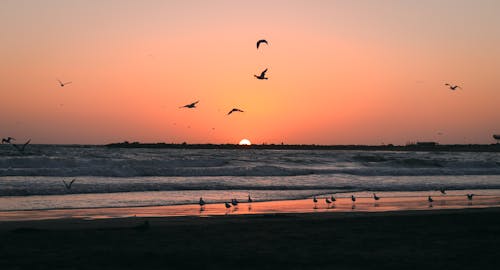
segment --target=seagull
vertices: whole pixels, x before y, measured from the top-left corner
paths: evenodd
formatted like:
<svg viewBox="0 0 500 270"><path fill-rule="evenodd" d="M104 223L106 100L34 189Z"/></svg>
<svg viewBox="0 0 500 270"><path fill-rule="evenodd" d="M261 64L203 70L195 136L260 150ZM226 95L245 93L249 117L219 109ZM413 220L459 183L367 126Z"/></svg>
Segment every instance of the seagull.
<svg viewBox="0 0 500 270"><path fill-rule="evenodd" d="M261 43L265 43L267 46L268 44L267 40L263 39L259 40L258 40L256 44L257 48L258 49Z"/></svg>
<svg viewBox="0 0 500 270"><path fill-rule="evenodd" d="M67 82L63 82L65 83L61 82L63 81L57 80L59 83L61 88L62 87L63 87L68 84L73 83L71 81Z"/></svg>
<svg viewBox="0 0 500 270"><path fill-rule="evenodd" d="M328 207L332 202L329 198L325 198L325 202L327 203Z"/></svg>
<svg viewBox="0 0 500 270"><path fill-rule="evenodd" d="M202 197L200 197L199 202L200 207L202 207L206 204Z"/></svg>
<svg viewBox="0 0 500 270"><path fill-rule="evenodd" d="M197 101L192 103L179 107L180 108L196 108L196 104L200 101L199 100Z"/></svg>
<svg viewBox="0 0 500 270"><path fill-rule="evenodd" d="M470 202L473 198L474 194L467 194L467 197Z"/></svg>
<svg viewBox="0 0 500 270"><path fill-rule="evenodd" d="M353 203L356 201L356 197L353 195L351 195L351 199Z"/></svg>
<svg viewBox="0 0 500 270"><path fill-rule="evenodd" d="M225 202L225 208L227 209L231 208L231 204L230 204L227 202Z"/></svg>
<svg viewBox="0 0 500 270"><path fill-rule="evenodd" d="M253 201L253 200L249 194L248 196L248 203L252 203Z"/></svg>
<svg viewBox="0 0 500 270"><path fill-rule="evenodd" d="M374 200L378 200L381 198L379 197L378 197L374 192L373 195Z"/></svg>
<svg viewBox="0 0 500 270"><path fill-rule="evenodd" d="M67 190L70 190L72 186L72 185L76 180L77 179L73 179L68 183L64 180L61 181L64 183L64 184Z"/></svg>
<svg viewBox="0 0 500 270"><path fill-rule="evenodd" d="M440 190L441 194L446 195L446 192L444 188L440 188Z"/></svg>
<svg viewBox="0 0 500 270"><path fill-rule="evenodd" d="M233 113L234 112L244 112L244 111L237 108L233 108L231 111L229 111L227 115L229 115Z"/></svg>
<svg viewBox="0 0 500 270"><path fill-rule="evenodd" d="M2 138L2 144L6 143L9 144L10 144L12 139L13 140L15 141L15 139L11 137L6 137L8 138Z"/></svg>
<svg viewBox="0 0 500 270"><path fill-rule="evenodd" d="M238 204L238 203L237 199L232 199L231 202L232 205L236 207Z"/></svg>
<svg viewBox="0 0 500 270"><path fill-rule="evenodd" d="M428 202L431 203L434 201L431 196L428 196Z"/></svg>
<svg viewBox="0 0 500 270"><path fill-rule="evenodd" d="M446 83L444 84L447 86L452 90L456 90L458 88L463 89L461 87L457 85L454 85Z"/></svg>
<svg viewBox="0 0 500 270"><path fill-rule="evenodd" d="M259 76L255 75L253 76L260 80L265 80L263 79L267 80L269 78L265 77L265 73L266 73L268 69L266 68Z"/></svg>
<svg viewBox="0 0 500 270"><path fill-rule="evenodd" d="M336 199L332 194L331 199L331 201L334 202L336 201Z"/></svg>
<svg viewBox="0 0 500 270"><path fill-rule="evenodd" d="M14 144L12 144L13 147L17 149L20 153L24 153L26 146L30 143L31 139L29 139L26 143L21 146Z"/></svg>
<svg viewBox="0 0 500 270"><path fill-rule="evenodd" d="M313 196L313 202L316 204L318 201L316 197L317 196Z"/></svg>

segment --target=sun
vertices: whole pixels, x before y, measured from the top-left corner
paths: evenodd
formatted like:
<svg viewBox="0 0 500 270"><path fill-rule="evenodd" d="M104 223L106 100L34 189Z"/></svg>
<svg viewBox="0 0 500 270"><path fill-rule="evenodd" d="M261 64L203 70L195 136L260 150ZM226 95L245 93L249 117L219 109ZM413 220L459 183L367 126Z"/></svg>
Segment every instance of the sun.
<svg viewBox="0 0 500 270"><path fill-rule="evenodd" d="M239 143L239 145L251 145L251 142L247 139L242 139Z"/></svg>

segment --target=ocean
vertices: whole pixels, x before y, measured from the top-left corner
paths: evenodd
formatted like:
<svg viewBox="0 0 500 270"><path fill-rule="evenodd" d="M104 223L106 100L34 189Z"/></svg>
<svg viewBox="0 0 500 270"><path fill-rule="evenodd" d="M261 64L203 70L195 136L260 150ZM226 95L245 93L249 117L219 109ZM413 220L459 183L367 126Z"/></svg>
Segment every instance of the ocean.
<svg viewBox="0 0 500 270"><path fill-rule="evenodd" d="M309 198L315 195L335 194L339 197L347 197L353 194L360 196L371 196L372 192L386 196L407 196L431 194L442 188L446 189L451 194L464 194L471 191L480 195L500 194L500 153L490 152L416 152L392 151L307 150L218 149L171 149L111 148L103 146L31 145L22 154L10 145L0 145L0 211L145 206L173 205L197 203L201 196L208 203L220 203L235 198L245 201L249 194L256 201L288 200ZM63 181L67 182L76 179L70 189L66 188Z"/></svg>

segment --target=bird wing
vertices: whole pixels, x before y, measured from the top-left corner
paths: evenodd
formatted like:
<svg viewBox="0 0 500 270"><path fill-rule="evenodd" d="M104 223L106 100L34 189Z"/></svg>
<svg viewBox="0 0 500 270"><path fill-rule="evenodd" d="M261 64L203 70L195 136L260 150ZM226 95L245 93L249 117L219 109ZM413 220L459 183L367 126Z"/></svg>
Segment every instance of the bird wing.
<svg viewBox="0 0 500 270"><path fill-rule="evenodd" d="M71 81L67 82L65 82L64 85L71 84L73 82Z"/></svg>
<svg viewBox="0 0 500 270"><path fill-rule="evenodd" d="M232 113L236 110L233 109L230 111L229 111L227 115L233 114Z"/></svg>
<svg viewBox="0 0 500 270"><path fill-rule="evenodd" d="M72 185L76 180L77 179L73 179L72 181L71 179L70 185Z"/></svg>
<svg viewBox="0 0 500 270"><path fill-rule="evenodd" d="M22 149L23 152L24 150L29 143L30 143L31 139L30 139L22 146L21 150Z"/></svg>
<svg viewBox="0 0 500 270"><path fill-rule="evenodd" d="M65 181L66 180L62 180L63 183L68 190L69 186Z"/></svg>
<svg viewBox="0 0 500 270"><path fill-rule="evenodd" d="M264 77L266 72L267 72L268 69L267 68L263 71L262 72L260 76L263 77Z"/></svg>

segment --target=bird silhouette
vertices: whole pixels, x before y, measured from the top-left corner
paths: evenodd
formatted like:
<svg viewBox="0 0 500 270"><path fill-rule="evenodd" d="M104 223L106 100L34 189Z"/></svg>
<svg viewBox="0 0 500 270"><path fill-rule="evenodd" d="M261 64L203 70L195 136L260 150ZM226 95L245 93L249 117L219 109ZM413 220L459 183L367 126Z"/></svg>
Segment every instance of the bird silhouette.
<svg viewBox="0 0 500 270"><path fill-rule="evenodd" d="M440 190L441 194L446 195L446 190L444 188L440 188Z"/></svg>
<svg viewBox="0 0 500 270"><path fill-rule="evenodd" d="M238 203L237 199L232 199L231 202L232 205L236 207L237 206L239 202Z"/></svg>
<svg viewBox="0 0 500 270"><path fill-rule="evenodd" d="M263 79L267 80L269 78L265 77L265 73L268 71L267 67L264 71L263 70L259 76L255 75L253 76L260 80L265 80Z"/></svg>
<svg viewBox="0 0 500 270"><path fill-rule="evenodd" d="M64 183L66 189L69 190L70 190L73 184L76 180L77 179L73 179L68 183L64 180L61 181Z"/></svg>
<svg viewBox="0 0 500 270"><path fill-rule="evenodd" d="M313 202L316 204L318 201L315 195L313 198Z"/></svg>
<svg viewBox="0 0 500 270"><path fill-rule="evenodd" d="M206 204L202 197L200 197L199 202L200 207L202 207Z"/></svg>
<svg viewBox="0 0 500 270"><path fill-rule="evenodd" d="M463 89L461 87L457 85L454 85L446 83L444 84L449 87L449 89L453 90L453 91L457 89L458 88Z"/></svg>
<svg viewBox="0 0 500 270"><path fill-rule="evenodd" d="M12 144L13 147L17 149L20 153L24 154L25 149L28 144L29 144L31 140L30 138L27 142L22 145L20 145Z"/></svg>
<svg viewBox="0 0 500 270"><path fill-rule="evenodd" d="M328 198L325 198L325 201L328 206L333 202Z"/></svg>
<svg viewBox="0 0 500 270"><path fill-rule="evenodd" d="M356 197L353 195L351 195L351 199L353 203L356 201Z"/></svg>
<svg viewBox="0 0 500 270"><path fill-rule="evenodd" d="M333 203L334 201L335 203L336 199L332 194L331 198L330 198Z"/></svg>
<svg viewBox="0 0 500 270"><path fill-rule="evenodd" d="M234 112L245 112L242 110L237 108L233 108L232 110L227 113L227 115L229 115L233 113Z"/></svg>
<svg viewBox="0 0 500 270"><path fill-rule="evenodd" d="M263 39L259 40L258 40L256 44L257 49L258 49L261 43L265 43L267 46L268 44L267 40Z"/></svg>
<svg viewBox="0 0 500 270"><path fill-rule="evenodd" d="M231 204L227 202L225 202L225 208L227 209L231 208Z"/></svg>
<svg viewBox="0 0 500 270"><path fill-rule="evenodd" d="M252 203L253 201L253 200L249 194L248 196L248 203Z"/></svg>
<svg viewBox="0 0 500 270"><path fill-rule="evenodd" d="M474 194L467 194L467 197L470 202L473 198Z"/></svg>
<svg viewBox="0 0 500 270"><path fill-rule="evenodd" d="M61 80L57 80L59 83L60 87L64 87L65 85L73 83L71 81L67 82L62 82Z"/></svg>
<svg viewBox="0 0 500 270"><path fill-rule="evenodd" d="M2 144L7 143L5 144L10 144L12 139L13 140L15 141L15 139L11 137L6 137L8 138L2 138Z"/></svg>
<svg viewBox="0 0 500 270"><path fill-rule="evenodd" d="M198 101L192 103L179 107L180 108L196 108L196 104L199 103L199 99Z"/></svg>
<svg viewBox="0 0 500 270"><path fill-rule="evenodd" d="M374 192L373 195L374 200L378 200L381 198L379 197L378 197Z"/></svg>
<svg viewBox="0 0 500 270"><path fill-rule="evenodd" d="M434 201L431 196L428 196L428 202L431 203Z"/></svg>

